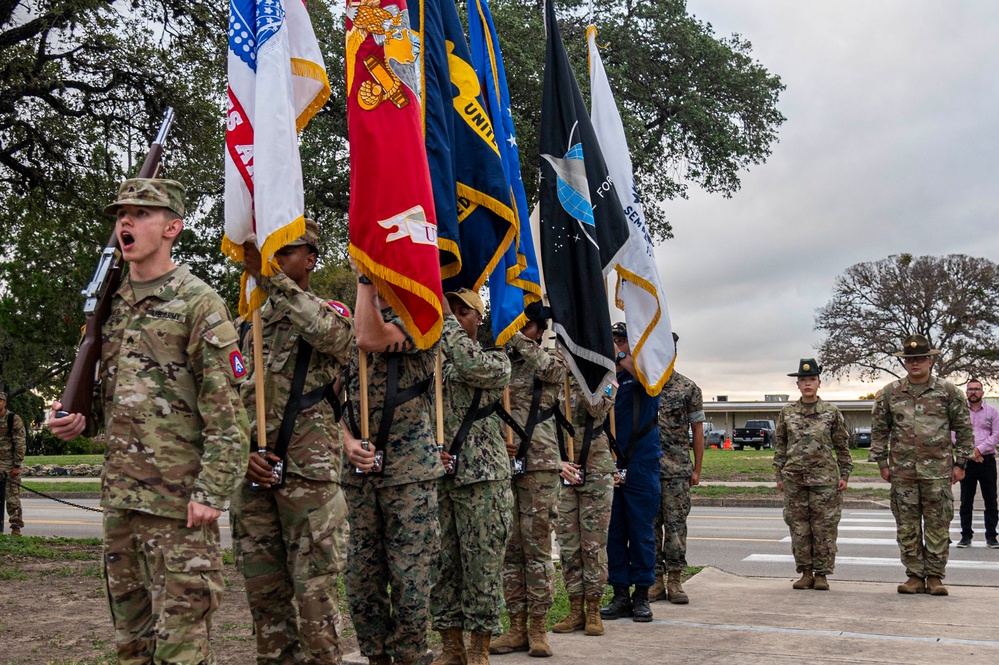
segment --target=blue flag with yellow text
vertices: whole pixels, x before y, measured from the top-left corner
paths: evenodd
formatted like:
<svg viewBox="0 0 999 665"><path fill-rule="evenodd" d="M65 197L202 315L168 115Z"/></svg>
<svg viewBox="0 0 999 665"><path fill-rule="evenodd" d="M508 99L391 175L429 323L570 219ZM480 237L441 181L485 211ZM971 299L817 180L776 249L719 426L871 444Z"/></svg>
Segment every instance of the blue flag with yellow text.
<svg viewBox="0 0 999 665"><path fill-rule="evenodd" d="M457 223L460 257L460 273L443 275L445 292L463 287L478 291L516 238L517 232L512 200L491 120L484 105L479 81L471 64L470 54L454 0L424 0L422 33L424 50L427 105L426 127L428 154L432 145L446 141L450 147L450 169L444 160L430 162L431 176L436 190L450 188L456 208L445 212ZM446 115L441 119L432 118L435 108ZM444 103L434 105L433 93Z"/></svg>
<svg viewBox="0 0 999 665"><path fill-rule="evenodd" d="M516 219L517 237L494 270L489 279L492 328L497 344L502 345L525 324L524 310L527 305L541 299L540 275L534 250L525 191L521 176L519 155L511 110L511 106L500 45L486 0L469 1L469 38L472 62L479 79L486 107L494 121L494 130L508 184L512 194Z"/></svg>

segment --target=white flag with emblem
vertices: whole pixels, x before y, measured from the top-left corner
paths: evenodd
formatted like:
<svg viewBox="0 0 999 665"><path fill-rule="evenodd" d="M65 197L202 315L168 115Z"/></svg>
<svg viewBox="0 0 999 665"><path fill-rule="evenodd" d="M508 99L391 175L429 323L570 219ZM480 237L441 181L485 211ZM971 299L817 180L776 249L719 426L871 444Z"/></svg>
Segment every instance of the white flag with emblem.
<svg viewBox="0 0 999 665"><path fill-rule="evenodd" d="M587 30L591 84L591 119L610 175L629 222L630 242L615 268L617 274L616 305L625 312L629 342L639 380L650 394L657 395L671 376L676 353L670 320L655 260L642 205L637 195L630 156L623 125L597 48L595 26L589 26Z"/></svg>

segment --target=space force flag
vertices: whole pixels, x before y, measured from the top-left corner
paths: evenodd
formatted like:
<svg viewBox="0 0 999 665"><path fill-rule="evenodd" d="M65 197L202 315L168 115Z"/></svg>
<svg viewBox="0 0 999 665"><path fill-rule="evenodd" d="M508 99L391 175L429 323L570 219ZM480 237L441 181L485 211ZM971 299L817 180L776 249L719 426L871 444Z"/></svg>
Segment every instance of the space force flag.
<svg viewBox="0 0 999 665"><path fill-rule="evenodd" d="M615 297L617 306L624 310L630 346L639 380L651 396L659 394L672 373L675 353L671 324L654 257L654 253L643 210L634 181L632 164L623 125L596 44L596 28L591 25L587 30L591 84L591 118L611 179L628 221L631 240L615 268L618 276Z"/></svg>
<svg viewBox="0 0 999 665"><path fill-rule="evenodd" d="M230 0L225 167L225 233L221 250L235 261L243 261L243 243L254 233L263 260L262 273L269 276L275 272L274 252L305 232L303 182L297 135L328 100L330 90L322 56L303 0ZM263 303L267 296L248 275L243 275L239 311L244 316Z"/></svg>
<svg viewBox="0 0 999 665"><path fill-rule="evenodd" d="M515 218L516 236L489 277L491 320L495 340L498 345L503 345L526 324L525 307L541 299L540 274L535 253L525 190L521 176L521 167L501 49L486 0L477 0L469 5L469 38L471 61L483 92L483 103L493 122L492 126L507 182L511 193Z"/></svg>
<svg viewBox="0 0 999 665"><path fill-rule="evenodd" d="M616 265L629 240L628 222L608 171L559 33L552 1L548 0L546 7L547 44L540 133L541 170L542 176L540 194L542 264L557 336L568 352L568 363L591 403L596 403L602 391L612 380L615 367L614 351L604 277Z"/></svg>
<svg viewBox="0 0 999 665"><path fill-rule="evenodd" d="M442 326L442 294L435 209L423 133L419 90L420 82L417 48L419 37L411 28L406 0L348 0L346 15L346 50L345 55L348 135L350 148L349 252L360 270L376 284L379 293L394 309L418 347L427 350L439 339Z"/></svg>

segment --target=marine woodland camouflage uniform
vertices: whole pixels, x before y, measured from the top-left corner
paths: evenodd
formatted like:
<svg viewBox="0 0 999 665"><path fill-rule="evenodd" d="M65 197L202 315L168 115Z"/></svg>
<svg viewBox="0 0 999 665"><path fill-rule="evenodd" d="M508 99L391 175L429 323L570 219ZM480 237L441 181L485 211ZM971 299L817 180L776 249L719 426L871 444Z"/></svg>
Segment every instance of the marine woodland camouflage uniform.
<svg viewBox="0 0 999 665"><path fill-rule="evenodd" d="M504 593L508 612L512 614L528 612L532 616L545 615L553 602L554 570L551 553L551 535L557 513L561 464L554 417L535 426L526 455L526 474L513 479L514 504L513 509L513 531L507 547L504 562ZM535 388L535 376L540 380L541 390L539 414L557 405L563 389L566 370L566 363L556 352L543 349L539 344L518 332L511 339L512 376L510 384L511 416L525 428Z"/></svg>
<svg viewBox="0 0 999 665"><path fill-rule="evenodd" d="M26 433L23 421L20 416L8 411L0 417L0 474L6 475L6 509L10 528L19 530L24 527L20 495L20 476L12 482L9 474L12 469L21 467L26 451ZM12 425L8 429L8 421Z"/></svg>
<svg viewBox="0 0 999 665"><path fill-rule="evenodd" d="M613 491L613 476L617 469L611 454L609 441L604 429L604 424L614 404L614 396L605 394L596 405L591 405L583 395L574 376L570 375L571 419L575 433L572 462L581 465L586 472L583 485L562 486L556 529L560 552L562 572L568 596L594 597L598 607L607 579L607 533L610 520ZM592 437L587 458L581 459L584 434L589 421Z"/></svg>
<svg viewBox="0 0 999 665"><path fill-rule="evenodd" d="M111 314L103 329L99 411L102 407L106 448L101 504L104 509L104 572L116 636L118 663L215 663L208 646L209 624L224 591L218 521L191 528L186 527L189 501L224 510L246 468L249 426L237 389L246 372L237 347L237 334L221 297L182 265L156 279L142 283L126 280L114 297Z"/></svg>
<svg viewBox="0 0 999 665"><path fill-rule="evenodd" d="M455 472L439 479L437 487L441 527L441 551L440 576L433 588L431 602L434 629L441 630L452 628L495 636L502 632L500 620L503 608L502 562L511 527L513 498L510 483L510 466L498 416L494 414L474 422L455 458ZM476 389L482 390L476 411L499 402L510 377L510 361L502 349L484 349L461 328L454 315L445 315L442 338L444 394L444 447L448 451L472 404Z"/></svg>
<svg viewBox="0 0 999 665"><path fill-rule="evenodd" d="M658 427L663 456L660 460L660 482L661 488L660 507L655 519L656 575L660 576L670 572L682 572L687 568L686 554L687 520L691 508L690 483L694 468L691 460L688 430L691 424L704 422L702 391L693 381L675 370L659 395Z"/></svg>
<svg viewBox="0 0 999 665"><path fill-rule="evenodd" d="M258 664L308 663L325 664L339 663L341 658L335 624L338 617L337 581L343 552L337 550L335 536L346 521L346 504L339 482L342 451L338 433L339 425L331 405L324 399L298 413L287 450L284 485L275 489L253 488L245 477L233 499L233 542L238 564L246 580L246 594L254 621ZM291 391L302 338L312 347L303 394L329 386L348 363L354 338L347 308L338 309L310 292L304 291L284 273L259 278L269 297L262 307L267 447L273 452ZM240 391L251 423L251 441L256 445L256 385L250 376ZM252 335L243 335L244 359L252 373Z"/></svg>
<svg viewBox="0 0 999 665"><path fill-rule="evenodd" d="M834 572L837 537L842 508L842 492L836 491L839 479L848 481L853 465L849 447L849 436L842 413L834 406L818 398L816 403L806 404L799 400L784 406L777 419L774 461L777 482L783 482L784 504L784 519L790 530L793 554L798 572L812 571L817 575L827 576Z"/></svg>
<svg viewBox="0 0 999 665"><path fill-rule="evenodd" d="M428 648L429 598L438 562L440 539L436 480L444 473L433 430L432 404L428 390L413 399L396 406L384 454L384 471L379 475L358 475L345 456L341 479L348 506L349 536L347 561L344 577L352 621L355 627L361 652L368 658L389 656L398 661L411 661L423 655ZM368 387L370 439L373 447L381 424L386 395L388 364L393 356L398 360L398 391L402 391L433 375L436 346L422 352L413 345L408 352L368 354ZM349 370L347 420L356 437L360 435L359 351L353 347ZM382 311L383 319L405 331L404 323L390 308Z"/></svg>
<svg viewBox="0 0 999 665"><path fill-rule="evenodd" d="M949 529L953 514L953 497L950 481L953 467L973 457L974 434L965 397L955 385L931 374L925 384L911 384L907 377L891 382L878 392L872 412L872 438L870 458L891 471L891 507L896 520L900 557L909 577L923 578L934 576L943 579L949 552ZM951 431L955 432L956 440L952 441Z"/></svg>

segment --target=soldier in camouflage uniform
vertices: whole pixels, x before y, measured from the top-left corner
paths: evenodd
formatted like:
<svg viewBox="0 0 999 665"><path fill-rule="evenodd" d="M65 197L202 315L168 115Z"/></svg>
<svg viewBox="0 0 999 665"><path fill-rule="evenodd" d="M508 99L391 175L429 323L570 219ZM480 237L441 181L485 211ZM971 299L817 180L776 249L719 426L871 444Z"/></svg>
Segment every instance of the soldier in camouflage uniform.
<svg viewBox="0 0 999 665"><path fill-rule="evenodd" d="M946 596L949 590L942 584L949 552L949 529L953 514L953 494L950 486L962 480L968 460L973 458L974 436L967 403L958 387L931 374L933 359L940 351L932 348L926 337L915 333L904 340L902 351L893 354L902 360L908 376L891 382L878 392L872 412L872 440L869 459L877 462L883 479L891 482L891 504L897 527L897 538L902 563L906 566L907 581L897 587L900 594L927 593ZM951 431L957 435L952 441Z"/></svg>
<svg viewBox="0 0 999 665"><path fill-rule="evenodd" d="M563 576L570 604L570 612L566 618L552 627L554 633L567 633L583 629L586 635L597 636L603 634L604 630L599 610L608 572L606 547L616 469L604 424L614 404L614 390L611 385L595 406L590 404L583 394L575 377L570 372L570 414L575 436L571 460L567 452L561 475L565 482L562 488L556 525Z"/></svg>
<svg viewBox="0 0 999 665"><path fill-rule="evenodd" d="M492 636L502 633L500 621L503 609L502 563L512 524L512 495L509 464L499 418L494 412L510 379L510 361L502 349L483 349L475 339L483 318L484 306L478 294L467 289L445 294L447 304L441 343L443 355L444 462L447 473L438 483L441 530L440 576L431 593L432 624L441 634L444 650L434 665L480 665L488 663L488 647ZM470 645L466 655L462 632L470 631Z"/></svg>
<svg viewBox="0 0 999 665"><path fill-rule="evenodd" d="M526 312L528 323L507 343L513 364L510 390L511 415L531 437L524 457L525 473L513 478L514 505L513 512L514 525L504 558L504 593L511 624L509 632L491 643L490 653L500 654L529 649L532 656L543 657L553 655L546 636L546 617L553 600L554 574L551 552L551 535L557 513L561 466L554 411L558 409L566 372L566 363L556 352L543 349L540 345L551 311L535 302ZM511 457L518 456L521 442L514 442L515 448L507 451Z"/></svg>
<svg viewBox="0 0 999 665"><path fill-rule="evenodd" d="M339 482L341 459L337 413L323 395L347 365L354 337L348 310L341 303L329 303L309 291L309 276L318 259L318 228L314 220L306 219L306 233L274 254L281 270L270 277L260 275L260 255L252 241L244 244L245 269L269 295L262 308L267 451L252 453L245 478L233 498L233 543L237 562L245 578L247 599L253 616L257 646L257 662L261 665L305 662L328 665L341 662L336 625L338 606L337 578L342 554L335 546L335 534L346 523L346 505ZM251 422L251 441L256 443L256 382L249 376L240 391ZM253 373L252 337L247 324L241 327L244 359ZM271 489L274 464L283 464L284 482ZM288 431L283 457L276 455L281 427ZM293 388L300 361L306 369L303 385ZM286 410L292 398L303 407L298 412Z"/></svg>
<svg viewBox="0 0 999 665"><path fill-rule="evenodd" d="M360 275L354 317L357 344L351 358L348 381L348 400L344 421L344 468L340 478L348 504L349 538L347 562L344 577L349 606L361 651L373 665L412 663L428 649L429 598L439 554L440 530L438 519L437 479L445 473L433 434L432 403L429 394L433 374L436 345L427 350L418 350L403 323L366 277ZM366 450L361 442L359 352L368 353L368 407L371 439ZM383 455L383 470L376 474L358 474L355 470L370 471L375 462L377 448ZM389 386L390 377L397 377L396 385Z"/></svg>
<svg viewBox="0 0 999 665"><path fill-rule="evenodd" d="M842 508L842 492L846 489L853 465L849 447L849 436L842 413L833 405L825 402L818 396L821 368L813 358L800 359L798 372L787 374L796 378L801 399L782 408L777 421L774 459L777 487L784 495L784 518L790 530L794 559L801 578L792 584L794 589L829 590L827 577L834 572L837 534Z"/></svg>
<svg viewBox="0 0 999 665"><path fill-rule="evenodd" d="M663 455L660 461L660 482L661 488L660 507L654 523L656 554L656 582L649 591L649 602L667 599L674 604L686 604L690 601L682 587L681 577L687 566L686 555L687 521L691 505L690 488L699 484L704 448L703 423L705 419L701 389L692 380L674 370L659 396L658 426ZM688 429L692 436L692 448L688 438ZM673 332L674 343L678 342L678 335ZM693 452L693 465L691 461L691 448Z"/></svg>
<svg viewBox="0 0 999 665"><path fill-rule="evenodd" d="M130 272L113 299L110 319L104 324L99 395L94 405L102 412L106 450L101 503L104 509L104 574L116 636L118 663L215 663L207 642L210 622L223 593L218 519L246 469L249 425L237 390L246 372L237 345L237 334L222 299L185 266L175 266L169 253L182 228L184 186L171 180L134 179L123 182L117 200L105 210L117 216L115 231ZM86 428L82 414L52 415L47 423L54 434L68 441Z"/></svg>
<svg viewBox="0 0 999 665"><path fill-rule="evenodd" d="M20 536L24 525L20 497L21 466L26 452L26 432L22 418L6 409L6 392L0 392L0 477L5 475L6 509L12 536Z"/></svg>

